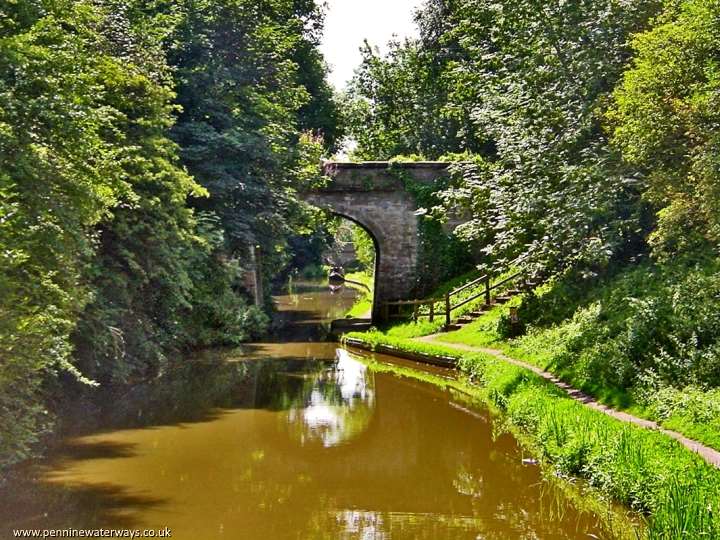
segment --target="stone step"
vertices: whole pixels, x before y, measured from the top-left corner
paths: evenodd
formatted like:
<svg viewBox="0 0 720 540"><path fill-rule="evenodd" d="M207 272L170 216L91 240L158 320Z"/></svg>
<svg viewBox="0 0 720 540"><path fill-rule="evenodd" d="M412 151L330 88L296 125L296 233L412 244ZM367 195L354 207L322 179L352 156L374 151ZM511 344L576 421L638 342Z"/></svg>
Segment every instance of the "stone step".
<svg viewBox="0 0 720 540"><path fill-rule="evenodd" d="M462 325L472 323L475 319L471 317L465 316L463 316L456 321L456 323Z"/></svg>
<svg viewBox="0 0 720 540"><path fill-rule="evenodd" d="M450 332L451 331L461 330L460 329L465 325L454 323L453 323L446 327L446 331Z"/></svg>
<svg viewBox="0 0 720 540"><path fill-rule="evenodd" d="M491 302L491 304L483 304L470 313L471 316L481 316L492 309L493 306Z"/></svg>
<svg viewBox="0 0 720 540"><path fill-rule="evenodd" d="M498 296L494 299L496 303L501 304L507 303L507 302L511 300L511 298L510 296L506 296L502 295L504 296Z"/></svg>

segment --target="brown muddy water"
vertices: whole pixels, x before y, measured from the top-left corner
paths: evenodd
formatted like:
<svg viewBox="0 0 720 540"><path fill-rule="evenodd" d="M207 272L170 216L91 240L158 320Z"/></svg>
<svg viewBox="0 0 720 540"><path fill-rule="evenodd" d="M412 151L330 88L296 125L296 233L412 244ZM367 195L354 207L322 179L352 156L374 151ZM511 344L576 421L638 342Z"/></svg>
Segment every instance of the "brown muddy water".
<svg viewBox="0 0 720 540"><path fill-rule="evenodd" d="M523 464L524 453L510 434L496 434L490 413L469 406L459 397L429 384L370 370L359 356L332 343L321 342L329 318L340 315L352 302L352 292L332 296L321 285L301 284L277 300L283 318L293 326L277 332L286 342L249 345L233 352L208 352L157 382L115 392L84 402L61 444L45 460L24 466L0 493L0 538L13 538L13 529L171 529L173 539L211 540L216 539L565 539L612 538L604 518L584 507L576 491L544 477L537 466ZM452 377L451 371L420 367L438 375ZM378 354L376 360L399 363Z"/></svg>

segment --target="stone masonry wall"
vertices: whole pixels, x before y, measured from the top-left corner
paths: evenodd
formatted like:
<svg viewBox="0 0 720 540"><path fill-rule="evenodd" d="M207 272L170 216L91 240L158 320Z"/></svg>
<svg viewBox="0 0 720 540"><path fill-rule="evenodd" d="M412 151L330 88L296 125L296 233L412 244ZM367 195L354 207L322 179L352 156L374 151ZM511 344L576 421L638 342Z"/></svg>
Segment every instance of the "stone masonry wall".
<svg viewBox="0 0 720 540"><path fill-rule="evenodd" d="M368 231L376 243L376 275L373 320L380 320L383 314L379 308L383 302L410 299L423 277L417 275L418 257L420 250L418 228L417 208L413 195L406 190L396 171L408 176L415 182L430 183L445 174L448 163L428 162L396 163L391 166L385 162L348 163L328 162L325 166L325 172L332 180L325 188L301 194L302 198L309 203L356 222Z"/></svg>

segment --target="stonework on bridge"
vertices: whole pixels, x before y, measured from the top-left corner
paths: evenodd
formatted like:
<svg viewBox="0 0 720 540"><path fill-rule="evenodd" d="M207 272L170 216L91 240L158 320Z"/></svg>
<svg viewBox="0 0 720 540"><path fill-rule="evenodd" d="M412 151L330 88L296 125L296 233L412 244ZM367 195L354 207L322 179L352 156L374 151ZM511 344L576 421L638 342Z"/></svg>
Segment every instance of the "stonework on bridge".
<svg viewBox="0 0 720 540"><path fill-rule="evenodd" d="M324 166L324 172L331 180L325 187L301 194L301 198L309 203L355 222L364 228L374 240L376 249L375 292L373 307L373 321L383 320L381 304L390 301L412 299L417 290L423 290L423 276L418 274L418 259L421 247L418 226L417 205L413 194L406 189L403 179L407 179L416 184L431 184L436 180L447 175L448 162L411 162L407 163L365 162L358 163L328 162Z"/></svg>

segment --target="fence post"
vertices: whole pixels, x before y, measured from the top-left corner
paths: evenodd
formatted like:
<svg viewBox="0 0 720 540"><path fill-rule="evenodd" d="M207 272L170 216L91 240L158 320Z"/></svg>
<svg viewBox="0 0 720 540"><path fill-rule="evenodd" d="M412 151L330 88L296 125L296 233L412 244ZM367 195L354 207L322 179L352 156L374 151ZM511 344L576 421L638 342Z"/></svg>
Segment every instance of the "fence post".
<svg viewBox="0 0 720 540"><path fill-rule="evenodd" d="M414 322L417 322L418 318L418 310L419 308L417 303L413 305L413 318Z"/></svg>
<svg viewBox="0 0 720 540"><path fill-rule="evenodd" d="M485 302L486 306L491 304L490 283L490 277L489 275L485 277Z"/></svg>
<svg viewBox="0 0 720 540"><path fill-rule="evenodd" d="M450 295L446 293L445 298L445 310L446 326L449 327L451 323L451 312Z"/></svg>
<svg viewBox="0 0 720 540"><path fill-rule="evenodd" d="M430 303L429 320L432 323L434 320L434 301Z"/></svg>

